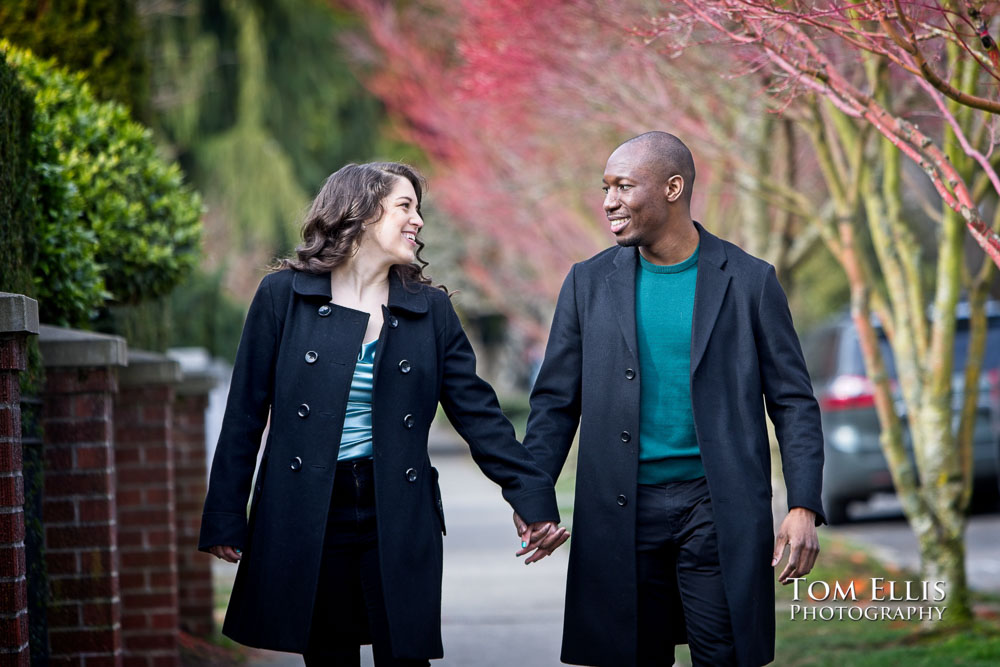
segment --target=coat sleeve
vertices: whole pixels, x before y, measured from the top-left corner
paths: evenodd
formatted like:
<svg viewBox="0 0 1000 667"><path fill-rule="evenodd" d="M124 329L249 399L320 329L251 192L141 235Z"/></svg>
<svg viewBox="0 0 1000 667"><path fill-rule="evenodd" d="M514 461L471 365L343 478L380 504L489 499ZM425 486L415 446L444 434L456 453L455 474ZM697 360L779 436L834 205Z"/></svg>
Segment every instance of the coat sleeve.
<svg viewBox="0 0 1000 667"><path fill-rule="evenodd" d="M273 398L274 376L279 338L270 281L266 277L259 286L250 306L238 348L221 430L211 469L208 492L204 507L198 549L206 552L210 547L220 545L244 549L247 532L247 507L257 455Z"/></svg>
<svg viewBox="0 0 1000 667"><path fill-rule="evenodd" d="M758 304L758 322L757 349L766 408L775 429L781 455L784 481L787 489L788 508L801 507L815 511L818 525L825 522L821 499L822 471L824 456L820 413L784 293L778 281L774 268L768 265Z"/></svg>
<svg viewBox="0 0 1000 667"><path fill-rule="evenodd" d="M524 443L546 473L554 480L558 478L566 459L580 422L583 360L581 329L576 301L575 266L564 281L557 303L543 361L531 393L529 418Z"/></svg>
<svg viewBox="0 0 1000 667"><path fill-rule="evenodd" d="M526 449L517 440L513 427L501 411L497 397L491 386L477 375L475 354L450 301L445 300L443 371L440 401L449 420L461 436L469 445L474 460L487 477L502 487L503 497L528 524L539 521L560 521L552 481L539 469Z"/></svg>

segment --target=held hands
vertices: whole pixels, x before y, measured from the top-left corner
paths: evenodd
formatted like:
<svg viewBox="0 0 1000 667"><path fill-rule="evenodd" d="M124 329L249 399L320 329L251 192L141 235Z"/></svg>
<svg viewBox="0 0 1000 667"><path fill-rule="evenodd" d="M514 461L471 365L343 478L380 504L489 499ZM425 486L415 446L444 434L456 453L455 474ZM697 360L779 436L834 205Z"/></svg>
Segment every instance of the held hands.
<svg viewBox="0 0 1000 667"><path fill-rule="evenodd" d="M785 586L792 577L802 577L809 573L814 565L820 549L815 526L815 512L801 507L791 508L783 521L776 538L772 562L772 567L778 564L783 556L786 546L789 547L789 559L778 580Z"/></svg>
<svg viewBox="0 0 1000 667"><path fill-rule="evenodd" d="M241 558L241 550L235 548L230 546L214 546L209 548L209 552L216 557L231 563L237 563Z"/></svg>
<svg viewBox="0 0 1000 667"><path fill-rule="evenodd" d="M515 511L513 518L517 533L521 539L522 547L515 555L519 557L531 553L525 561L526 565L537 561L549 555L569 539L570 535L565 527L560 527L554 522L550 521L527 524Z"/></svg>

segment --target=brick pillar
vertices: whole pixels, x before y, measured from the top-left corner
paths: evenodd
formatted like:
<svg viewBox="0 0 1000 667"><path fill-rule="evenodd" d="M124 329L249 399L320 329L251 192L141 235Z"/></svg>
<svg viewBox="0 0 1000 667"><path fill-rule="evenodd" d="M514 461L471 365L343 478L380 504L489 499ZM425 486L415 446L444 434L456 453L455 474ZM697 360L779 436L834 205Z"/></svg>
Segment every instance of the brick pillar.
<svg viewBox="0 0 1000 667"><path fill-rule="evenodd" d="M162 667L179 665L178 642L178 580L174 500L174 465L172 451L174 384L182 378L179 363L163 355L130 349L127 367L119 372L119 392L115 404L115 444L116 500L118 519L119 576L122 601L122 642L125 667Z"/></svg>
<svg viewBox="0 0 1000 667"><path fill-rule="evenodd" d="M0 292L0 666L30 666L30 654L25 550L24 491L22 468L20 373L27 368L26 337L39 333L37 302L25 296Z"/></svg>
<svg viewBox="0 0 1000 667"><path fill-rule="evenodd" d="M191 635L206 637L214 633L214 596L212 582L212 556L197 551L202 511L207 490L207 478L205 416L209 393L218 381L204 368L191 368L189 363L182 363L183 378L176 388L176 400L174 406L174 442L175 488L180 608L180 628Z"/></svg>
<svg viewBox="0 0 1000 667"><path fill-rule="evenodd" d="M46 559L51 596L48 612L51 665L121 665L121 632L113 451L113 406L118 387L117 369L127 363L126 344L123 338L42 325L40 329L40 347L46 371L43 412L45 478L43 508Z"/></svg>

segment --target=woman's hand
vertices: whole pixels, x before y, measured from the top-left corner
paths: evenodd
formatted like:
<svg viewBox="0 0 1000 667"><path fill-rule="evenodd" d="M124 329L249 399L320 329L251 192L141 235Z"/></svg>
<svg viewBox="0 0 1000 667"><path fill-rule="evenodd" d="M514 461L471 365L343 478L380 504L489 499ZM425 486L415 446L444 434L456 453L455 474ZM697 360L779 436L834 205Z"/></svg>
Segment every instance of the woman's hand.
<svg viewBox="0 0 1000 667"><path fill-rule="evenodd" d="M214 546L209 548L209 552L219 558L231 563L236 563L240 561L241 557L241 550L235 548L230 546L223 546Z"/></svg>
<svg viewBox="0 0 1000 667"><path fill-rule="evenodd" d="M518 557L531 553L525 561L526 565L537 561L549 555L569 539L570 534L565 527L558 526L555 522L549 521L526 524L522 518L515 512L513 516L515 527L522 541L522 548L515 553Z"/></svg>

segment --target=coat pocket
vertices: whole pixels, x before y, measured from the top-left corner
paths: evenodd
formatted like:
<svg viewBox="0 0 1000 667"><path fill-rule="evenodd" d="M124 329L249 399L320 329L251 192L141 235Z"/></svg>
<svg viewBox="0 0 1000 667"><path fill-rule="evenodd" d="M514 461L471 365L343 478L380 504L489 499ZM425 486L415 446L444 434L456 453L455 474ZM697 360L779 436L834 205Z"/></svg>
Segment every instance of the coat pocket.
<svg viewBox="0 0 1000 667"><path fill-rule="evenodd" d="M434 505L441 525L441 533L446 536L446 528L442 497L439 484L439 473L437 469L432 466L430 469L432 478L432 489Z"/></svg>

